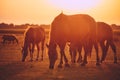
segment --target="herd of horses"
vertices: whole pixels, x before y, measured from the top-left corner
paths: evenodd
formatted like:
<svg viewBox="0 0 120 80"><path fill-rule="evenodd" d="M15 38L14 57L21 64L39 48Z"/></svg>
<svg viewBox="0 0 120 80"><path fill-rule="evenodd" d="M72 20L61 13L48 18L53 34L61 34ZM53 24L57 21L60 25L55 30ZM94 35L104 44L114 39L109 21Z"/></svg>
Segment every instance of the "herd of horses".
<svg viewBox="0 0 120 80"><path fill-rule="evenodd" d="M50 69L54 69L54 66L56 62L58 56L56 48L57 46L58 45L60 49L60 61L58 65L59 68L62 68L63 63L63 59L65 63L65 67L69 67L70 66L64 50L67 42L70 42L70 52L72 56L71 56L72 61L76 60L75 59L76 50L79 51L79 55L80 55L79 59L82 59L81 55L81 51L82 47L84 49L84 53L83 60L81 65L84 66L87 64L87 58L89 54L90 56L92 52L92 48L94 47L96 52L96 65L100 65L101 62L104 61L109 47L110 45L111 47L114 52L114 63L118 63L117 62L116 48L113 42L113 33L111 27L107 24L103 22L97 22L90 16L85 14L67 15L66 15L62 13L57 16L56 16L51 25L50 40L48 46L47 44L48 49L49 63L49 67ZM100 43L100 47L102 48L102 55L101 59L100 59L98 51L98 43Z"/></svg>
<svg viewBox="0 0 120 80"><path fill-rule="evenodd" d="M96 65L99 65L105 60L109 46L111 47L114 53L114 63L117 63L117 58L116 47L113 41L113 32L111 26L103 22L96 22L93 17L90 16L86 14L67 15L66 15L62 13L57 16L56 16L51 25L50 39L49 44L46 44L47 48L48 48L49 66L50 69L54 69L55 64L58 57L58 52L56 48L57 48L58 45L60 49L60 61L58 67L62 69L63 61L65 62L65 67L69 67L71 65L69 65L67 57L65 53L65 46L68 45L69 45L69 52L71 56L71 62L76 62L76 55L78 51L79 56L77 60L77 62L81 62L81 65L84 66L88 63L87 58L89 56L91 56L93 47L95 48L96 56ZM42 51L41 58L41 60L43 60L43 56L45 43L45 31L44 29L40 27L34 28L31 27L25 32L24 45L22 49L22 61L24 62L28 54L29 51L30 53L30 61L33 61L33 54L35 45L37 46L37 50L38 50L36 59L37 61L39 57L40 49L41 49ZM102 55L103 56L99 57L99 50L98 45L100 45L102 51ZM5 37L7 36L3 36L3 42L4 44L6 40L10 40ZM17 44L18 42L19 41L15 38L11 37L11 40L16 40ZM84 56L81 55L82 47L84 51ZM40 42L41 44L41 48L40 47L39 44ZM70 44L67 44L68 43Z"/></svg>

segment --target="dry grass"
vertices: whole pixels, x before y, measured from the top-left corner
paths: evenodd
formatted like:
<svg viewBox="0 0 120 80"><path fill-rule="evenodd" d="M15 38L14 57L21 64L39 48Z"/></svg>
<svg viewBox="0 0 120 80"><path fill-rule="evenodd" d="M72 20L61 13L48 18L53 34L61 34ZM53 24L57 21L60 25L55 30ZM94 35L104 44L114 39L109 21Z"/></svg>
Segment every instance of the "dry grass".
<svg viewBox="0 0 120 80"><path fill-rule="evenodd" d="M26 62L21 62L21 47L23 43L23 34L17 34L17 37L19 41L19 45L15 44L4 44L6 45L0 44L0 80L120 80L120 76L119 78L120 72L120 44L119 40L120 40L118 36L115 37L119 39L115 42L115 43L117 47L118 59L118 64L113 64L113 53L111 49L109 49L107 58L105 63L101 64L101 66L96 66L95 63L95 51L93 50L92 56L93 57L89 58L89 63L84 67L80 66L80 64L76 63L75 64L71 64L70 68L65 68L65 67L61 69L57 68L57 65L59 61L59 59L58 59L54 70L49 70L48 68L49 62L47 52L47 47L44 55L44 60L43 62L37 61L39 62L34 61L32 62L28 62L29 58L29 56L27 57ZM66 53L70 64L70 58L67 46L66 48ZM34 55L35 56L36 54L36 49ZM101 52L100 50L100 54L101 56ZM83 51L82 54L84 53Z"/></svg>

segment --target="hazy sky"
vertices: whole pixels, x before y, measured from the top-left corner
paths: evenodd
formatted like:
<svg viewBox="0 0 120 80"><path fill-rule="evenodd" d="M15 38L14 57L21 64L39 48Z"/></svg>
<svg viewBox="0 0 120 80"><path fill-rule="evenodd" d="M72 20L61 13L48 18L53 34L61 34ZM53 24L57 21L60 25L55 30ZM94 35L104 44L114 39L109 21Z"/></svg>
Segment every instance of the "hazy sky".
<svg viewBox="0 0 120 80"><path fill-rule="evenodd" d="M95 18L96 21L102 21L106 22L110 24L114 23L116 24L120 24L120 0L0 0L0 23L3 22L7 23L22 24L26 23L35 24L49 24L53 21L54 17L61 13L62 10L63 12L64 13L69 15L72 14L80 14L78 13L84 14L88 14Z"/></svg>

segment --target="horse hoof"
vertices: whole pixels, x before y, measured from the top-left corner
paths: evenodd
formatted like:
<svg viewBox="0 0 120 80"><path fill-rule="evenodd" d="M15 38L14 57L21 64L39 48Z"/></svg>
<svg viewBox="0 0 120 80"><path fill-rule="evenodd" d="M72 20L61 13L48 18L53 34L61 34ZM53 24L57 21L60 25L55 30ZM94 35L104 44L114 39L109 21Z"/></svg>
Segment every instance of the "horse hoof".
<svg viewBox="0 0 120 80"><path fill-rule="evenodd" d="M101 64L97 62L96 65L99 66Z"/></svg>
<svg viewBox="0 0 120 80"><path fill-rule="evenodd" d="M69 67L71 66L67 63L66 65L65 63L65 67Z"/></svg>
<svg viewBox="0 0 120 80"><path fill-rule="evenodd" d="M82 63L81 66L85 66L86 64L87 63Z"/></svg>
<svg viewBox="0 0 120 80"><path fill-rule="evenodd" d="M59 63L58 68L62 68L62 64L61 66Z"/></svg>

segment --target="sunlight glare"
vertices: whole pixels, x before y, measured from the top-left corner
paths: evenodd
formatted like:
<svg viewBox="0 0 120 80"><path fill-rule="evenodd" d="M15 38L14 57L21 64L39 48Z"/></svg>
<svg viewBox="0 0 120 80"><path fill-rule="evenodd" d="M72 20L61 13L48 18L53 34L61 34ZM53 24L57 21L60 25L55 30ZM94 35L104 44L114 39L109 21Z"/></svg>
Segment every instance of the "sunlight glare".
<svg viewBox="0 0 120 80"><path fill-rule="evenodd" d="M71 11L82 10L80 9L84 10L87 10L93 8L97 6L101 3L102 0L49 0L49 2L51 5L60 9L67 10L73 10Z"/></svg>

